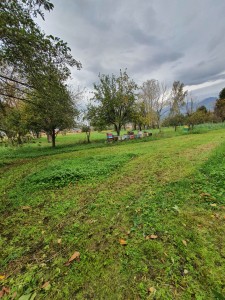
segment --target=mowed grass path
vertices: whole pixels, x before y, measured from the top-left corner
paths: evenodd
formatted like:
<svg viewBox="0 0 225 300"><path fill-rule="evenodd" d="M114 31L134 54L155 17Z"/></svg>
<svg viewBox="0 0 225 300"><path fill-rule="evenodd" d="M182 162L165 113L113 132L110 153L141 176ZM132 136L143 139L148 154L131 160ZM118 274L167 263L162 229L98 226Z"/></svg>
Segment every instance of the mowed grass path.
<svg viewBox="0 0 225 300"><path fill-rule="evenodd" d="M225 167L222 143L225 137L224 129L203 134L189 135L139 143L129 143L66 153L16 160L1 168L1 224L1 274L4 278L0 282L10 288L9 299L16 291L16 299L23 296L29 299L224 299L222 295L225 291L224 268L225 247L224 234L224 191L221 183L218 188L211 178L219 165ZM76 250L80 253L80 261L74 261L68 266L64 265ZM61 188L56 188L59 181Z"/></svg>

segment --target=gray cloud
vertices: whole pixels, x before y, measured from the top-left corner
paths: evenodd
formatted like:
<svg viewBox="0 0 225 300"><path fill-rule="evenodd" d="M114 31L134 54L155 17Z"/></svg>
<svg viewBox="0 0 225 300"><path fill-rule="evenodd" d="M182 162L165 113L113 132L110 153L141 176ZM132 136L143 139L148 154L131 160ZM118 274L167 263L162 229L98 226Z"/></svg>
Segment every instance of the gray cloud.
<svg viewBox="0 0 225 300"><path fill-rule="evenodd" d="M141 0L70 0L64 1L54 0L55 7L54 11L46 15L46 22L39 21L40 25L46 33L58 36L67 41L72 50L74 57L82 62L83 66L82 71L72 71L73 81L91 89L93 82L97 82L99 73L118 73L120 69L128 68L128 74L140 84L145 80L154 78L171 84L175 80L180 80L188 85L196 85L209 81L215 81L215 87L219 87L215 80L221 79L225 79L223 73L225 69L225 41L223 37L225 30L225 23L224 18L225 0L191 0L187 1L173 0Z"/></svg>
<svg viewBox="0 0 225 300"><path fill-rule="evenodd" d="M183 53L173 52L167 52L169 53L162 52L158 52L158 53L154 55L153 59L153 63L154 62L158 65L169 62L174 62L183 57L184 55Z"/></svg>
<svg viewBox="0 0 225 300"><path fill-rule="evenodd" d="M223 64L221 64L221 61L217 59L213 59L215 60L207 61L208 60L202 61L191 67L188 67L183 69L179 72L178 73L179 78L188 85L192 85L201 84L208 81L214 81L220 79L225 79L225 75L221 74L225 69Z"/></svg>

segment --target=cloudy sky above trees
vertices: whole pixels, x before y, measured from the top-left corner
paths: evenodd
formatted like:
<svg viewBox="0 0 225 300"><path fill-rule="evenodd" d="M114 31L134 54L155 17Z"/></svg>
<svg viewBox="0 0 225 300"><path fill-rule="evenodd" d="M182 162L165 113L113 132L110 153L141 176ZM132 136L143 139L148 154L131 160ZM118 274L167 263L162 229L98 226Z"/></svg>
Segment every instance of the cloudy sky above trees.
<svg viewBox="0 0 225 300"><path fill-rule="evenodd" d="M224 37L225 27L225 0L63 0L52 0L55 6L53 11L45 15L45 22L37 21L46 34L52 34L61 38L68 43L72 51L73 56L82 63L83 67L80 71L72 70L73 83L82 87L92 88L94 82L98 82L98 74L118 74L120 69L127 69L128 74L139 84L153 78L166 83L169 87L176 80L181 80L198 100L210 96L217 96L219 92L225 85L225 41Z"/></svg>

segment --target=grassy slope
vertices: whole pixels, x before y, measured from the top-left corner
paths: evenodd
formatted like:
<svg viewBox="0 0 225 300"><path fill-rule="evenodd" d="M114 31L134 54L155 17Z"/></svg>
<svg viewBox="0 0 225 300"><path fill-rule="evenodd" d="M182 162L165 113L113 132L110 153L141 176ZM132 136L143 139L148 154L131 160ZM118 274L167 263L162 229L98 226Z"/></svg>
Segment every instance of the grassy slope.
<svg viewBox="0 0 225 300"><path fill-rule="evenodd" d="M91 148L83 148L53 155L49 151L46 156L35 155L32 160L27 153L9 159L7 164L1 168L2 179L0 183L2 199L1 206L2 226L1 251L1 274L8 275L1 283L11 288L11 295L15 290L18 297L25 294L36 295L36 299L221 299L225 292L224 269L225 246L224 235L224 192L223 179L225 167L224 156L224 146L218 146L224 141L225 134L220 129L206 134L182 136L142 143L130 143L112 146ZM73 262L69 267L64 264L75 250L80 252L80 262ZM126 246L120 245L119 238L128 241ZM50 285L45 289L41 288L42 284L49 281ZM55 189L57 182L62 182L62 189ZM145 239L152 234L157 235L157 239ZM69 171L71 183L65 182ZM51 186L45 186L46 177Z"/></svg>

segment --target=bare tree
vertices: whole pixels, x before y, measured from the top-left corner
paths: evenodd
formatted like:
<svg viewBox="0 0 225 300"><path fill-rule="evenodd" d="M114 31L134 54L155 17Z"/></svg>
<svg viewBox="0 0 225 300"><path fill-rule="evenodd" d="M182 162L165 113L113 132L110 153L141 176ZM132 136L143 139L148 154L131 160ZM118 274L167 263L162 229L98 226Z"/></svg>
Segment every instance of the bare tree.
<svg viewBox="0 0 225 300"><path fill-rule="evenodd" d="M163 110L168 104L168 91L167 86L163 83L161 83L157 80L153 79L145 81L141 87L141 91L139 95L139 99L143 102L146 122L147 125L152 127L157 126L157 128L160 128L161 119L163 114Z"/></svg>
<svg viewBox="0 0 225 300"><path fill-rule="evenodd" d="M186 112L187 116L190 116L194 111L194 103L193 94L192 96L191 92L187 94L186 97Z"/></svg>
<svg viewBox="0 0 225 300"><path fill-rule="evenodd" d="M168 105L169 93L168 89L165 83L161 83L159 84L160 92L160 96L156 98L154 104L154 108L156 113L157 123L157 128L160 129L161 127L161 120L164 113L166 113L166 110L164 110Z"/></svg>

